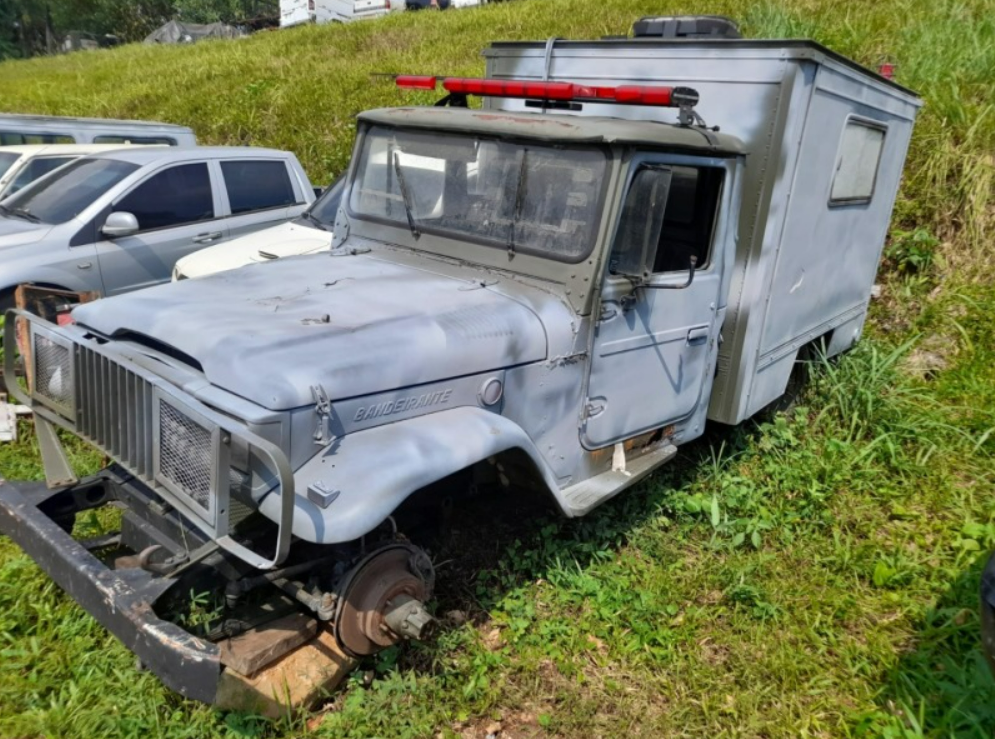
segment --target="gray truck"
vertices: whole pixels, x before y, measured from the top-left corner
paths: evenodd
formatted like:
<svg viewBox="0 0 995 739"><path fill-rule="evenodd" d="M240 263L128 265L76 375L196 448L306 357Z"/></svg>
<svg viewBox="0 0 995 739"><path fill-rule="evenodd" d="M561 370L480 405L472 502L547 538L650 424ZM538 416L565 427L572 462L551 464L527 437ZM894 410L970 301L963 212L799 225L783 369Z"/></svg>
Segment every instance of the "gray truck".
<svg viewBox="0 0 995 739"><path fill-rule="evenodd" d="M406 534L408 505L426 505L445 481L483 492L511 484L547 497L567 517L581 516L639 482L702 433L707 422L740 423L783 394L798 353L817 341L831 357L851 347L860 335L919 100L914 93L810 41L750 41L733 38L665 38L668 20L638 24L635 39L493 44L483 79L398 76L398 86L424 91L444 88L444 104L362 112L330 253L281 259L83 305L73 312L74 325L58 327L22 312L8 312L6 346L21 338L29 361L29 390L16 392L33 410L49 483L0 483L0 527L169 686L190 698L225 704L226 679L253 678L322 638L353 659L432 631L428 608L435 578L431 556ZM204 587L225 596L224 626L207 633L190 633L168 618L174 603ZM104 451L113 462L96 476L77 480L54 434L58 426ZM120 532L96 541L76 541L68 533L78 512L113 502L124 509ZM264 661L233 653L233 634L248 630L269 645ZM303 619L297 640L270 624L289 608ZM93 554L111 545L132 553L109 564ZM483 110L464 107L471 95L483 96Z"/></svg>

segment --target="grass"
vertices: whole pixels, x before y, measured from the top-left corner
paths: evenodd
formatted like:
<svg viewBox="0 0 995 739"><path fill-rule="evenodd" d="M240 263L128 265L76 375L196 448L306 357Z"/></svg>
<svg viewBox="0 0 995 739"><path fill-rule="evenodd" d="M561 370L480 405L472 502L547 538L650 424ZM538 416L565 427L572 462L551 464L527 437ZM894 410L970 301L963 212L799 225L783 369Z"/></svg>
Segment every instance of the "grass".
<svg viewBox="0 0 995 739"><path fill-rule="evenodd" d="M264 34L243 42L176 48L134 47L0 65L0 107L39 112L150 118L190 124L204 142L269 144L296 150L315 181L325 181L347 163L357 110L410 100L368 76L373 71L480 73L479 50L491 39L597 36L624 32L634 17L648 12L725 13L740 19L748 36L810 36L871 66L886 55L898 62L898 81L923 92L926 102L914 138L882 275L883 297L874 303L865 341L841 362L819 366L801 407L734 428L715 428L651 480L580 521L561 521L527 499L493 501L461 515L443 560L438 606L448 625L438 643L388 651L370 665L376 677L367 689L358 675L316 715L289 716L277 722L212 710L180 699L134 668L129 653L74 605L7 540L0 542L0 736L339 737L482 736L499 723L503 736L990 737L995 729L995 687L978 649L977 583L986 553L995 547L995 432L995 291L992 284L995 18L987 1L841 3L836 0L792 0L779 4L742 0L662 6L640 0L521 0L468 11L393 17L376 22ZM11 477L38 477L37 453L28 433L24 442L0 447L0 474ZM79 449L78 464L92 467L98 460Z"/></svg>

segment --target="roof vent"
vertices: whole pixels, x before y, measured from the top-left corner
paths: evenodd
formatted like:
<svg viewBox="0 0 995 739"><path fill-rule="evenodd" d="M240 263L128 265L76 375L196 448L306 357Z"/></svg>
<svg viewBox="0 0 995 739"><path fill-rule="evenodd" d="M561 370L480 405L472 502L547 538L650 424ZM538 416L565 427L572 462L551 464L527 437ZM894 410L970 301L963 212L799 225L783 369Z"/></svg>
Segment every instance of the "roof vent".
<svg viewBox="0 0 995 739"><path fill-rule="evenodd" d="M742 38L736 22L725 16L702 15L704 16L650 16L642 17L634 23L633 33L635 37L686 38L737 39Z"/></svg>

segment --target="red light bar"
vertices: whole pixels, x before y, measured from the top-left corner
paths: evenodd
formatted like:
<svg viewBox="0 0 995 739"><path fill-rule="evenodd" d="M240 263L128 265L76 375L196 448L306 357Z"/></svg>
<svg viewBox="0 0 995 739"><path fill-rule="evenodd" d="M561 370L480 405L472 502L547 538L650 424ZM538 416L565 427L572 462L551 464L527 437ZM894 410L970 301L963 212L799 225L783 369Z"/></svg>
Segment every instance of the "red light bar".
<svg viewBox="0 0 995 739"><path fill-rule="evenodd" d="M634 86L621 86L615 89L615 102L624 104L643 105L654 105L666 107L671 107L673 88L667 87Z"/></svg>
<svg viewBox="0 0 995 739"><path fill-rule="evenodd" d="M688 88L649 86L622 86L616 87L592 86L568 82L543 82L470 78L445 78L442 83L444 89L452 94L475 95L494 97L536 99L556 101L595 102L668 107L677 107L683 104L694 105L698 99L697 92Z"/></svg>
<svg viewBox="0 0 995 739"><path fill-rule="evenodd" d="M395 79L396 85L400 88L408 89L435 90L437 86L437 78L432 76L398 75Z"/></svg>

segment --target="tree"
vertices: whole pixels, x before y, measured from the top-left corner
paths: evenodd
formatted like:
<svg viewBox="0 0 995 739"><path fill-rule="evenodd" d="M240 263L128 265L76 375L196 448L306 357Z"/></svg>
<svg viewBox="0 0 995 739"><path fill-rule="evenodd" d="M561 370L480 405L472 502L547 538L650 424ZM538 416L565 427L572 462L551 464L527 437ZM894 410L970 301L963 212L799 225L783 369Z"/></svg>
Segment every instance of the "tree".
<svg viewBox="0 0 995 739"><path fill-rule="evenodd" d="M0 0L0 60L12 57L26 57L55 51L68 31L83 31L97 36L114 35L124 41L137 41L173 17L189 22L206 23L221 21L236 24L248 23L257 19L278 17L279 0Z"/></svg>
<svg viewBox="0 0 995 739"><path fill-rule="evenodd" d="M278 0L174 0L173 4L177 15L182 20L195 23L209 23L221 21L229 23L237 24L263 17L274 17L278 15L279 4Z"/></svg>

